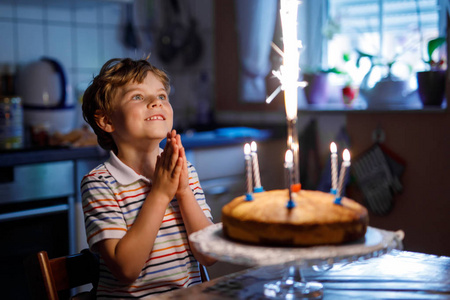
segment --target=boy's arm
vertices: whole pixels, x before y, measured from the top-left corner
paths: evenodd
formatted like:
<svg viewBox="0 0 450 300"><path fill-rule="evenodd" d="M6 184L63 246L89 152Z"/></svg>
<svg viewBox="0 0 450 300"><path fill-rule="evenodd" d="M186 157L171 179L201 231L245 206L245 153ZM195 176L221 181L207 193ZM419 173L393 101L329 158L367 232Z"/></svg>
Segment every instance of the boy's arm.
<svg viewBox="0 0 450 300"><path fill-rule="evenodd" d="M155 169L155 174L152 188L143 204L139 213L133 225L121 239L109 239L98 242L98 249L103 258L113 274L120 280L124 282L130 283L136 280L139 275L152 248L165 213L168 203L172 200L178 186L182 167L185 163L179 154L179 150L177 144L173 144L166 147L165 151L158 157Z"/></svg>
<svg viewBox="0 0 450 300"><path fill-rule="evenodd" d="M187 162L184 149L181 143L181 141L179 134L176 138L180 151L180 155L183 159L183 164L180 176L180 181L178 189L176 193L176 197L179 203L181 213L187 232L188 236L192 233L202 229L213 224L209 218L205 215L189 185ZM191 249L195 257L202 265L207 266L214 264L217 260L198 252L191 244Z"/></svg>

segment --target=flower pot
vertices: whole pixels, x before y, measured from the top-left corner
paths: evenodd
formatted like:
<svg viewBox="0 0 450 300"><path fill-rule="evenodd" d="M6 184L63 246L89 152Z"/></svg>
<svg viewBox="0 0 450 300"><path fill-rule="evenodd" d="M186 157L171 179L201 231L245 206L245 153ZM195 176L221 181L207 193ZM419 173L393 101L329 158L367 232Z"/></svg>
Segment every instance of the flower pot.
<svg viewBox="0 0 450 300"><path fill-rule="evenodd" d="M322 104L328 102L329 91L328 74L326 73L304 73L303 76L303 80L307 82L308 84L304 89L305 94L308 104Z"/></svg>
<svg viewBox="0 0 450 300"><path fill-rule="evenodd" d="M446 71L442 70L437 70L435 71L429 71L417 72L418 92L421 101L424 106L441 106L445 96L445 89Z"/></svg>

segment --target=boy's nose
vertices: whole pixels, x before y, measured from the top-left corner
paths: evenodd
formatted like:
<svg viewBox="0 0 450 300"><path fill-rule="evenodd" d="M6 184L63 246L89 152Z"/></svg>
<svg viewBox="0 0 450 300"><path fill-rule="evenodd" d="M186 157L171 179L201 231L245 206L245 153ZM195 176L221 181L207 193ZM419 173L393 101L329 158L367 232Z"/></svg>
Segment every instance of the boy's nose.
<svg viewBox="0 0 450 300"><path fill-rule="evenodd" d="M155 100L149 103L148 107L151 108L163 107L162 106L162 104L160 100L158 99Z"/></svg>

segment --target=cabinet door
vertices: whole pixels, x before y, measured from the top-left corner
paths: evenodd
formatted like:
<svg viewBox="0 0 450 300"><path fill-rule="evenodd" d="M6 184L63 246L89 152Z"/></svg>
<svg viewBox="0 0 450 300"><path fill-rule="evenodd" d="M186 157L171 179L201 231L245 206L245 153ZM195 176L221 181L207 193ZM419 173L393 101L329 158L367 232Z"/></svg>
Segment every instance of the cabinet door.
<svg viewBox="0 0 450 300"><path fill-rule="evenodd" d="M231 145L233 146L228 146L205 148L197 149L189 151L186 154L188 159L195 167L198 173L200 181L212 179L238 175L244 176L245 162L244 158L243 145Z"/></svg>
<svg viewBox="0 0 450 300"><path fill-rule="evenodd" d="M204 191L206 200L211 209L212 214L214 223L218 223L221 222L221 213L222 207L236 197L244 194L245 188L245 180L240 176L233 176L229 177L225 177L217 179L207 180L201 182L202 187Z"/></svg>

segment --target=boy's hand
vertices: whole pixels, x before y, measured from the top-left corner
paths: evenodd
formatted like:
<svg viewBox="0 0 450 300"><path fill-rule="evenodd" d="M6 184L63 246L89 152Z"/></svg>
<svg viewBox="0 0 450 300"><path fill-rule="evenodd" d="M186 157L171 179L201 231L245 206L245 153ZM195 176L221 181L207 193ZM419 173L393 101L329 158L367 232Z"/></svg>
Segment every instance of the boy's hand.
<svg viewBox="0 0 450 300"><path fill-rule="evenodd" d="M175 129L168 133L166 145L163 152L158 156L155 167L155 171L152 189L153 192L165 194L167 196L169 201L173 199L178 189L180 182L180 177L183 167L186 163L180 153L180 148L177 142Z"/></svg>
<svg viewBox="0 0 450 300"><path fill-rule="evenodd" d="M183 161L180 177L179 184L176 194L177 199L181 199L182 198L184 193L187 192L191 192L191 190L189 186L189 176L187 166L187 161L185 153L185 150L181 142L181 138L179 134L176 137L178 147L180 148L179 154Z"/></svg>

